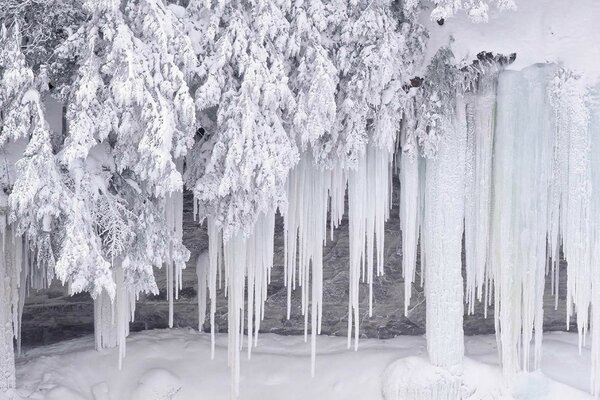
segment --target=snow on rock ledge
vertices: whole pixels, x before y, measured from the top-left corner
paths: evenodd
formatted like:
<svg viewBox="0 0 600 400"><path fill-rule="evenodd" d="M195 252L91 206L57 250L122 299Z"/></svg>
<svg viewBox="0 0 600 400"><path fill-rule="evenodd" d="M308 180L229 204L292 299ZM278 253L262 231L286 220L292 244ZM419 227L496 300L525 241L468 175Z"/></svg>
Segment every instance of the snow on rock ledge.
<svg viewBox="0 0 600 400"><path fill-rule="evenodd" d="M451 36L455 38L452 48L457 59L474 59L480 51L489 51L502 54L517 53L516 61L508 68L518 70L536 63L553 62L560 64L591 80L598 80L600 76L600 45L600 30L598 26L600 18L600 3L596 0L579 0L575 2L560 0L518 0L516 10L499 11L494 7L490 8L488 23L475 24L471 22L466 14L462 12L444 22L441 26L429 19L430 13L424 12L421 16L421 23L425 25L431 34L425 59L430 59L440 47L448 44Z"/></svg>

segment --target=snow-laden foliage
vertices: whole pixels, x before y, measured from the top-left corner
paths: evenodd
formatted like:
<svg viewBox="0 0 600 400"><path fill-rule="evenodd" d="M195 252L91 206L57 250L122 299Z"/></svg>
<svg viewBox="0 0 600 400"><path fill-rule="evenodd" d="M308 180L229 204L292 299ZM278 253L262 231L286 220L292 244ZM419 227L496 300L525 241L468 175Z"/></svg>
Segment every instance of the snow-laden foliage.
<svg viewBox="0 0 600 400"><path fill-rule="evenodd" d="M407 44L412 38L410 24L399 25L397 18L392 13L389 1L364 1L355 6L351 2L346 5L346 17L340 21L340 46L336 53L336 60L341 76L338 97L339 109L337 119L340 141L337 156L346 163L354 167L365 150L369 137L381 148L391 150L395 142L399 121L401 117L403 86L412 76L411 64L415 62L414 55L410 52L420 50L419 46L409 48ZM373 127L371 133L368 132L367 126Z"/></svg>
<svg viewBox="0 0 600 400"><path fill-rule="evenodd" d="M177 170L175 159L184 156L191 144L195 127L195 113L187 82L193 76L197 63L190 41L183 31L183 26L161 1L141 0L132 2L122 9L117 2L88 2L87 6L92 18L70 37L58 51L64 58L77 54L78 66L74 82L68 89L67 134L59 155L65 169L69 171L69 183L74 206L66 213L63 223L66 232L56 272L62 280L71 282L72 291L89 290L98 295L104 288L112 296L114 292L112 261L119 259L131 292L157 291L151 267L167 262L184 265L189 255L181 243L167 228L161 211L165 206L165 195L182 190L181 172Z"/></svg>
<svg viewBox="0 0 600 400"><path fill-rule="evenodd" d="M315 160L319 165L332 164L330 156L337 138L336 119L337 108L336 99L337 86L339 82L338 70L331 57L332 51L331 44L324 39L332 33L332 4L322 2L319 0L308 3L298 2L293 3L289 13L294 16L290 28L290 36L288 53L294 66L289 83L297 98L297 107L292 123L293 136L300 144L303 151L310 147Z"/></svg>
<svg viewBox="0 0 600 400"><path fill-rule="evenodd" d="M413 132L409 132L406 140L410 143L418 142L424 156L428 158L435 158L440 142L443 138L445 126L449 125L454 114L454 104L459 77L459 73L452 52L447 46L437 52L427 69L422 87L416 94L416 106L414 112L416 119L416 125Z"/></svg>
<svg viewBox="0 0 600 400"><path fill-rule="evenodd" d="M189 41L176 20L160 1L143 0L138 2L130 2L122 13L118 8L103 10L100 2L96 7L93 20L84 26L59 50L63 53L76 50L81 58L79 72L72 89L67 118L69 122L69 137L65 144L64 161L71 166L79 159L85 159L94 145L108 139L115 150L115 167L118 172L129 170L146 186L149 193L159 196L181 189L182 181L173 159L185 155L195 131L195 115L185 76L193 73L195 58Z"/></svg>
<svg viewBox="0 0 600 400"><path fill-rule="evenodd" d="M206 56L203 60L200 71L201 84L196 92L196 106L201 113L208 113L216 122L215 131L210 133L214 138L212 153L200 176L188 176L188 183L193 190L196 198L209 213L215 215L218 224L224 226L226 237L243 227L247 230L251 228L259 212L278 204L283 200L283 187L288 171L298 159L298 149L286 130L286 121L292 117L296 102L288 84L285 55L289 24L278 4L272 1L258 2L231 1L224 3L208 3L204 12L209 13L210 23L207 30L215 29L213 42L207 44ZM201 13L194 18L204 17Z"/></svg>
<svg viewBox="0 0 600 400"><path fill-rule="evenodd" d="M490 4L494 4L499 10L511 10L516 8L516 2L512 0L433 0L435 7L431 13L431 19L438 21L448 18L460 11L463 10L467 13L471 21L478 23L487 22L489 17L488 14Z"/></svg>
<svg viewBox="0 0 600 400"><path fill-rule="evenodd" d="M215 37L212 41L201 41L195 50L203 62L200 71L201 82L196 94L196 104L206 128L206 138L192 151L195 159L185 179L193 190L203 215L213 215L227 237L233 232L251 227L260 212L279 207L285 209L284 184L289 171L297 163L299 151L311 151L316 163L329 170L337 163L354 169L365 152L369 139L381 148L393 149L406 92L403 88L411 77L423 51L425 33L420 26L402 19L400 14L388 1L364 2L296 2L292 4L271 2L232 2L203 4L199 1L190 3L187 12L191 16L190 33L193 37Z"/></svg>
<svg viewBox="0 0 600 400"><path fill-rule="evenodd" d="M24 55L21 51L21 39L18 23L9 32L3 26L0 41L0 120L0 134L2 145L6 148L8 142L16 143L28 140L22 158L16 162L16 176L14 181L6 182L5 192L11 193L8 201L3 199L3 208L10 204L10 218L17 221L16 231L20 235L25 233L36 253L36 263L39 269L47 271L47 282L54 273L55 258L50 239L51 225L52 218L59 216L68 202L68 194L64 185L64 175L61 171L52 149L51 133L45 119L39 89L44 89L41 82L35 80L33 73L26 63Z"/></svg>
<svg viewBox="0 0 600 400"><path fill-rule="evenodd" d="M54 50L87 19L87 15L83 7L83 1L79 0L1 0L0 5L0 20L9 27L19 23L20 32L23 38L21 43L23 53L32 67L36 71L43 65L48 63L50 59L54 58Z"/></svg>
<svg viewBox="0 0 600 400"><path fill-rule="evenodd" d="M40 105L40 101L33 72L28 66L21 50L22 38L20 34L19 25L15 24L14 28L9 31L2 24L0 35L0 79L0 108L1 112L0 139L0 145L5 145L8 140L15 141L26 138L39 126L46 125Z"/></svg>

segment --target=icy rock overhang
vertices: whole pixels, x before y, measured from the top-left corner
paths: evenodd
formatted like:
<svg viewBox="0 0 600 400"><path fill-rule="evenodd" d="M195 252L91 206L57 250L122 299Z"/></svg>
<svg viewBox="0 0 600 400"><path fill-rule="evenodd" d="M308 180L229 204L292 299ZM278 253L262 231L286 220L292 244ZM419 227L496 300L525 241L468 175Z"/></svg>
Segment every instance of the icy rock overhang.
<svg viewBox="0 0 600 400"><path fill-rule="evenodd" d="M428 29L430 37L425 56L426 60L430 60L439 48L448 44L453 37L451 46L457 60L471 59L482 50L505 54L517 53L516 60L508 69L520 70L533 64L547 62L559 64L592 82L600 79L600 45L600 30L598 26L600 15L600 3L594 0L582 0L575 2L567 2L559 0L532 0L518 2L515 10L501 10L490 6L488 22L478 24L471 21L466 13L460 12L444 21L442 25L432 21L428 12L421 13L421 23Z"/></svg>

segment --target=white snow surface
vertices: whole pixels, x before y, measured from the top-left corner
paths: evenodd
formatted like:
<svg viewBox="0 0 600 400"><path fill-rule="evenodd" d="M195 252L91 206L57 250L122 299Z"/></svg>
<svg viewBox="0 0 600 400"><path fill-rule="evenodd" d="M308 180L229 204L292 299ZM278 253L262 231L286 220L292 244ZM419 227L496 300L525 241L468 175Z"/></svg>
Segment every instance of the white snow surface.
<svg viewBox="0 0 600 400"><path fill-rule="evenodd" d="M93 337L68 341L27 351L17 362L18 393L23 399L52 400L128 400L133 399L156 400L217 400L229 398L229 370L227 366L227 335L217 335L215 359L211 360L211 336L189 329L147 331L133 334L127 340L128 353L121 371L117 370L118 349L95 351ZM361 339L359 352L346 349L346 338L324 336L319 338L315 379L310 377L310 347L301 336L283 336L264 334L259 337L260 346L253 351L251 360L242 358L239 400L303 400L308 399L331 400L372 400L383 399L384 386L389 394L395 381L407 378L394 373L394 363L406 358L408 365L418 365L423 375L428 365L425 338L418 336L403 336L388 340ZM512 393L502 387L502 373L497 361L495 336L468 336L465 341L466 355L464 364L462 396L466 400L525 399L592 399L588 394L590 362L589 347L584 347L580 356L577 349L577 335L569 333L545 334L541 372L519 375Z"/></svg>
<svg viewBox="0 0 600 400"><path fill-rule="evenodd" d="M517 53L516 61L508 68L518 70L537 63L552 62L560 64L592 81L600 80L600 0L579 0L575 1L555 0L516 0L517 9L500 11L495 7L489 7L489 23L472 23L465 12L461 12L446 20L442 26L430 20L430 12L422 12L421 21L430 31L430 40L427 47L426 60L430 59L441 46L448 45L451 36L455 38L452 48L457 59L473 60L480 51L488 51L507 55Z"/></svg>

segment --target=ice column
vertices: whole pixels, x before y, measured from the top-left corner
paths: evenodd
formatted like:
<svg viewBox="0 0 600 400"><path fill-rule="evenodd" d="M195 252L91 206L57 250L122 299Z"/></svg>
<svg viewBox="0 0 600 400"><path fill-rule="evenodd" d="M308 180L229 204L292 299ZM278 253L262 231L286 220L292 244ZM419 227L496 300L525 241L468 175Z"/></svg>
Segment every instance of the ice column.
<svg viewBox="0 0 600 400"><path fill-rule="evenodd" d="M591 257L592 261L591 270L592 298L591 316L592 328L592 348L591 393L596 396L600 395L600 217L600 107L600 85L598 85L590 92L590 118L589 127L591 139L591 154L592 188L591 215Z"/></svg>
<svg viewBox="0 0 600 400"><path fill-rule="evenodd" d="M462 95L456 94L456 114L448 117L452 120L445 121L444 134L440 141L437 156L426 160L423 232L422 249L425 279L426 309L426 332L428 352L432 364L459 372L461 367L464 352L463 333L463 295L462 262L461 258L463 229L465 185L466 129L465 103Z"/></svg>
<svg viewBox="0 0 600 400"><path fill-rule="evenodd" d="M14 232L13 228L10 224L4 208L0 213L0 239L2 247L2 255L0 259L0 397L7 395L9 399L15 394L11 391L15 386L14 346L12 341L16 339L18 348L20 344L20 328L28 271L28 260L26 248L23 244L23 238Z"/></svg>
<svg viewBox="0 0 600 400"><path fill-rule="evenodd" d="M12 297L13 289L16 285L13 261L12 236L10 233L10 229L7 224L7 216L4 214L0 214L0 239L2 242L2 257L0 257L0 395L4 394L10 396L10 390L15 388L15 376L14 355L13 340L14 336L13 325L13 318Z"/></svg>

